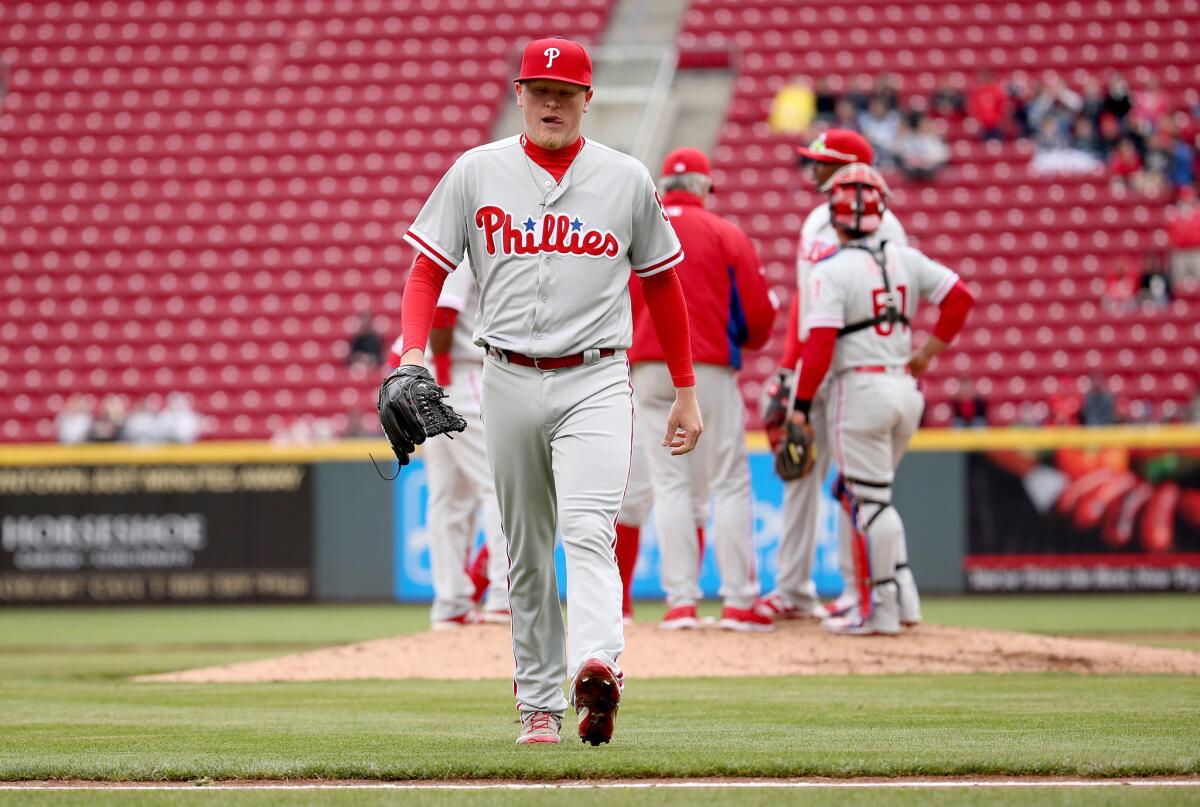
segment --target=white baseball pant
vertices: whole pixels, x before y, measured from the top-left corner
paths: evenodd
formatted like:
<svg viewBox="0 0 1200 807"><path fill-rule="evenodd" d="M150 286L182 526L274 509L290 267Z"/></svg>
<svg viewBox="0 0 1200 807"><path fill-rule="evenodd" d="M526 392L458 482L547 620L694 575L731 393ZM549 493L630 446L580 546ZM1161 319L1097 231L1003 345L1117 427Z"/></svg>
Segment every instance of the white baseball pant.
<svg viewBox="0 0 1200 807"><path fill-rule="evenodd" d="M639 415L638 427L647 446L656 505L654 519L660 542L663 587L670 607L693 604L704 595L699 584L699 559L695 528L697 490L706 486L714 501L713 540L721 579L720 595L730 607L749 608L759 596L759 585L753 545L753 518L748 459L744 436L743 405L734 368L699 363L694 366L697 396L706 431L693 452L682 456L671 456L669 449L659 446L676 393L665 362L645 362L636 364L632 374Z"/></svg>
<svg viewBox="0 0 1200 807"><path fill-rule="evenodd" d="M588 364L550 372L519 366L489 356L484 364L482 409L488 455L491 462L510 558L509 597L515 665L514 684L518 707L522 712L541 711L563 713L567 706L561 682L590 658L600 659L620 675L618 661L623 650L622 587L614 554L616 518L628 480L633 426L632 396L624 352ZM569 618L566 637L554 565L555 535L560 528L566 557Z"/></svg>
<svg viewBox="0 0 1200 807"><path fill-rule="evenodd" d="M507 554L496 496L486 452L480 412L480 388L482 365L459 362L453 366L451 382L446 389L449 404L467 421L467 430L450 438L430 439L423 447L429 489L428 524L434 592L431 617L434 622L452 618L473 609L474 586L467 572L468 559L477 531L478 515L482 507L482 524L489 553L488 572L489 585L483 606L490 610L507 610Z"/></svg>

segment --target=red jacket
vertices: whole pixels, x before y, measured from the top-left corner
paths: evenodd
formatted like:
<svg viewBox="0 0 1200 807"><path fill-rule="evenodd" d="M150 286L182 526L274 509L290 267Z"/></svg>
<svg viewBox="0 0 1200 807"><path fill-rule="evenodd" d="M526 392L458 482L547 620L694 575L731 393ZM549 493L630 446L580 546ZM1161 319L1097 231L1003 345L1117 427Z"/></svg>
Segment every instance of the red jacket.
<svg viewBox="0 0 1200 807"><path fill-rule="evenodd" d="M698 197L682 191L671 191L662 200L683 248L686 257L675 267L686 298L694 362L741 368L743 349L759 349L768 341L776 312L761 263L750 240L737 226L706 210ZM634 276L630 285L634 322L633 342L629 352L629 362L664 361L664 355L641 294L640 281Z"/></svg>

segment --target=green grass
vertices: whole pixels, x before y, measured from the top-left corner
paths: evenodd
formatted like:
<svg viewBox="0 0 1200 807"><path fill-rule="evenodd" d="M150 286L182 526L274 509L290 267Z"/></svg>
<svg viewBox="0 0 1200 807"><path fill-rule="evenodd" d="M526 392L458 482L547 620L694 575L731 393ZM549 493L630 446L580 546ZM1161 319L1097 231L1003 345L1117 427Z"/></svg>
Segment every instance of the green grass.
<svg viewBox="0 0 1200 807"><path fill-rule="evenodd" d="M696 790L593 790L449 792L409 791L323 791L319 795L321 805L364 807L448 807L612 807L616 805L653 805L657 807L705 807L735 804L739 807L787 804L796 807L836 804L840 807L877 807L882 803L904 807L1005 807L1014 804L1063 807L1170 807L1200 804L1200 788L1142 787L1117 787L1109 788L1023 788L1019 791L970 788L886 790L735 788ZM77 793L0 793L0 807L39 807L46 805L105 807L135 803L144 807L175 806L259 807L263 805L308 805L319 799L316 792L233 792L196 788L182 791L141 793L92 791Z"/></svg>
<svg viewBox="0 0 1200 807"><path fill-rule="evenodd" d="M0 780L49 778L185 780L232 777L597 779L614 777L923 775L997 773L1101 776L1200 773L1200 688L1194 678L1163 676L986 675L630 681L615 743L595 750L575 742L547 748L517 748L510 685L504 682L373 681L244 685L134 684L130 675L229 662L422 629L428 622L425 608L375 605L0 610ZM925 606L929 621L1080 634L1192 631L1200 628L1193 597L1132 597L930 599ZM466 804L478 794L404 794L405 803ZM736 804L779 803L777 791L739 792ZM354 803L383 803L402 794L355 792ZM951 803L940 794L919 800L906 790L895 803ZM552 804L556 794L520 794L521 803ZM0 793L0 805L14 802L50 796ZM662 612L656 605L639 604L639 618L653 620ZM785 790L782 801L806 804L810 794ZM1158 791L1138 791L1136 803L1158 804ZM683 791L690 804L715 802L699 792ZM1101 803L1110 791L1094 791L1077 803ZM972 791L970 804L997 803ZM282 794L243 794L246 802Z"/></svg>

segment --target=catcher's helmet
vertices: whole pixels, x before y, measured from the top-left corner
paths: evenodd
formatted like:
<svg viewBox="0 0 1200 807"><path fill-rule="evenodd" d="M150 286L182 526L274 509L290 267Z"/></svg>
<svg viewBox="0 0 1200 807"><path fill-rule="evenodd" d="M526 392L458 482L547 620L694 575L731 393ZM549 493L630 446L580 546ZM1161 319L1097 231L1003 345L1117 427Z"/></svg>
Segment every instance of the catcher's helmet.
<svg viewBox="0 0 1200 807"><path fill-rule="evenodd" d="M860 163L854 163L838 170L820 189L828 193L831 221L834 227L855 235L864 235L874 232L880 227L883 215L887 207L886 202L891 193L886 181L873 167Z"/></svg>

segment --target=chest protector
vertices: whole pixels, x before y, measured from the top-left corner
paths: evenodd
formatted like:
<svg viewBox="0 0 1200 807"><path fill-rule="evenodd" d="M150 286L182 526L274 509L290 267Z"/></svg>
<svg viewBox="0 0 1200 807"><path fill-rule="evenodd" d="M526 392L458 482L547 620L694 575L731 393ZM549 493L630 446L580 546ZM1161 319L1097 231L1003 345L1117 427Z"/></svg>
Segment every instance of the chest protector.
<svg viewBox="0 0 1200 807"><path fill-rule="evenodd" d="M905 313L897 307L896 298L893 293L887 267L890 250L888 242L884 241L876 251L863 242L853 242L842 245L841 249L856 249L866 252L876 263L880 269L885 292L886 305L872 318L845 325L838 332L838 338L886 323L893 325L897 323L909 326L909 319Z"/></svg>

